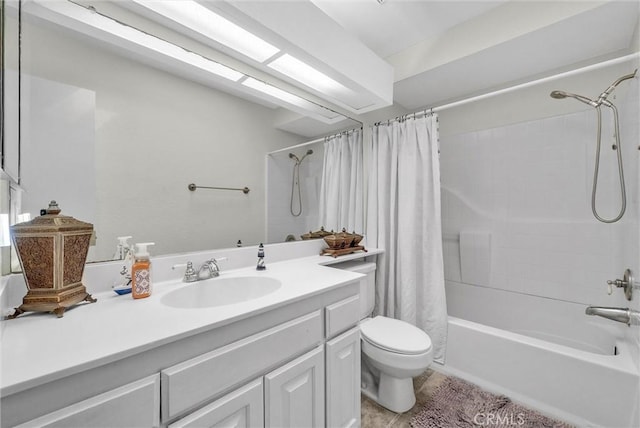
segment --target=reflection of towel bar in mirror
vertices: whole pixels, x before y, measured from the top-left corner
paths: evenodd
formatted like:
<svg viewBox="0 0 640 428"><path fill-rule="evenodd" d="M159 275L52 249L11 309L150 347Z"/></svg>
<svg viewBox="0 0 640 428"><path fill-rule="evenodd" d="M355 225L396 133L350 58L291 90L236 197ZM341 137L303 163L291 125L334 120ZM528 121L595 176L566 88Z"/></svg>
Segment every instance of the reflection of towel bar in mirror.
<svg viewBox="0 0 640 428"><path fill-rule="evenodd" d="M240 188L215 187L203 186L197 186L196 184L192 183L187 186L190 191L194 191L198 188L207 189L224 190L241 191L245 194L248 194L250 190L248 187Z"/></svg>

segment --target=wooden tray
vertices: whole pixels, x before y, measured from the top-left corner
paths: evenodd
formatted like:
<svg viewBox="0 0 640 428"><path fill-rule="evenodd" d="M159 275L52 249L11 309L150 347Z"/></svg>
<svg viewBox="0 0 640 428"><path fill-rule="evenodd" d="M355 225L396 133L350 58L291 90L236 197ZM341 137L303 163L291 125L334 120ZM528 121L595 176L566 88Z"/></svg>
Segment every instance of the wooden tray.
<svg viewBox="0 0 640 428"><path fill-rule="evenodd" d="M353 253L358 251L362 251L367 252L364 246L355 246L353 247L348 247L340 249L333 249L327 248L323 249L320 255L330 255L335 258L339 256Z"/></svg>

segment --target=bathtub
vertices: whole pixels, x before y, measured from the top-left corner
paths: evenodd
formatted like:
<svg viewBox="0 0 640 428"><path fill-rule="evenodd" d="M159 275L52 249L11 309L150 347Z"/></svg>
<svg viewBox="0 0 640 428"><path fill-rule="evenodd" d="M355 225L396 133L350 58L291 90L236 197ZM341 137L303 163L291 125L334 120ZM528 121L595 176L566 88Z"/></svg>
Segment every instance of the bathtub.
<svg viewBox="0 0 640 428"><path fill-rule="evenodd" d="M447 302L449 314L446 364L440 368L444 372L468 380L490 391L507 395L517 402L578 426L640 427L640 382L639 369L633 362L637 351L623 340L625 326L608 320L584 315L584 305L476 286L447 281Z"/></svg>

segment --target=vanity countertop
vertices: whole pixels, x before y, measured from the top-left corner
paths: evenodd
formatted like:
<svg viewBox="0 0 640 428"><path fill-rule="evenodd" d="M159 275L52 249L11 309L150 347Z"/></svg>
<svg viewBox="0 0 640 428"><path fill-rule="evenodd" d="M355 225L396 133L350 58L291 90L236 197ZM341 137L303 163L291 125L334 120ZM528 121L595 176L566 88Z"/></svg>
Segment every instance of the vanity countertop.
<svg viewBox="0 0 640 428"><path fill-rule="evenodd" d="M258 271L253 267L222 271L219 278L246 276L264 276L278 279L283 285L271 294L245 302L210 308L185 309L169 307L160 301L164 295L180 287L206 286L205 281L216 281L217 278L195 283L184 283L176 280L154 283L152 296L134 301L129 293L120 297L111 290L94 294L98 301L92 304L81 304L68 309L62 318L56 319L53 314L27 313L13 320L5 321L2 337L0 384L2 397L57 379L131 356L162 345L290 304L359 279L361 274L327 267L332 264L381 253L381 250L370 249L368 253L357 253L337 258L325 256L311 256L268 264L267 271Z"/></svg>

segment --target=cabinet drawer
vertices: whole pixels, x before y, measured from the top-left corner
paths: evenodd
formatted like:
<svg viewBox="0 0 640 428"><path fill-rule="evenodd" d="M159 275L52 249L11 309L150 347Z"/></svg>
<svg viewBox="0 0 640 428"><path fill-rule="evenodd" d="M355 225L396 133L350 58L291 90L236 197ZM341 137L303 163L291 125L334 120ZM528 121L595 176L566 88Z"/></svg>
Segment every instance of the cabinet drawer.
<svg viewBox="0 0 640 428"><path fill-rule="evenodd" d="M288 359L313 347L322 341L322 320L320 310L290 321L166 369L161 371L162 402L163 421L167 421L194 407L232 387L257 377L268 369L284 362Z"/></svg>
<svg viewBox="0 0 640 428"><path fill-rule="evenodd" d="M360 316L360 306L359 295L355 295L330 305L325 308L326 314L326 337L330 338L352 327L358 323Z"/></svg>
<svg viewBox="0 0 640 428"><path fill-rule="evenodd" d="M15 428L45 427L49 428L58 427L80 427L87 428L91 427L128 428L133 426L140 427L158 427L160 413L159 402L160 388L159 375L156 374L77 403L20 425Z"/></svg>
<svg viewBox="0 0 640 428"><path fill-rule="evenodd" d="M226 395L201 409L177 421L167 428L223 427L234 427L241 428L260 427L264 426L263 382L261 378Z"/></svg>

